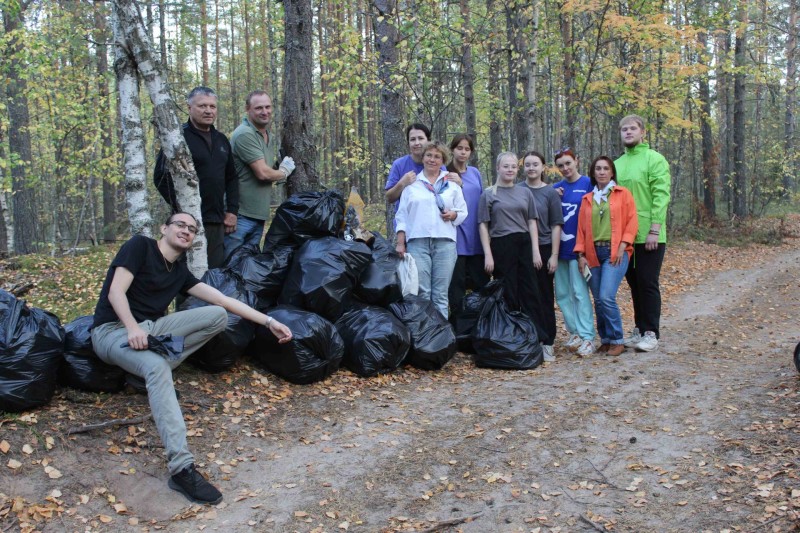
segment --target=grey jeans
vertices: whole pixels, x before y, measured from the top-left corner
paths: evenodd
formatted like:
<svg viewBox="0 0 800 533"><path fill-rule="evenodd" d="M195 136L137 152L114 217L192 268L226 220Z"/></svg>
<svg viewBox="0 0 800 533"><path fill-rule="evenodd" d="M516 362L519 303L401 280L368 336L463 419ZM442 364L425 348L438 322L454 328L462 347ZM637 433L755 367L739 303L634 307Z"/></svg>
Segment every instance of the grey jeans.
<svg viewBox="0 0 800 533"><path fill-rule="evenodd" d="M144 321L139 324L142 329L154 336L169 334L184 337L184 350L179 360L167 361L163 356L148 350L135 350L121 345L127 343L127 330L121 322L106 323L92 330L92 342L94 351L103 362L122 367L125 371L145 379L149 401L154 421L165 448L170 474L175 474L194 462L193 456L188 449L185 423L174 389L172 370L178 366L190 355L223 330L227 324L227 312L220 306L208 306L190 310L173 313L154 321Z"/></svg>

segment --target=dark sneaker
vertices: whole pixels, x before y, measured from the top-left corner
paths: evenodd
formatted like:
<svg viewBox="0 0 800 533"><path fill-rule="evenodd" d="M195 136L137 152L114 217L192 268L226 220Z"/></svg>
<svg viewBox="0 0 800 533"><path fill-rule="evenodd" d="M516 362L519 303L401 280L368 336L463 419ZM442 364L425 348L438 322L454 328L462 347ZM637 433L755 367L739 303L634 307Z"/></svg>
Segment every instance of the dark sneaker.
<svg viewBox="0 0 800 533"><path fill-rule="evenodd" d="M207 481L196 469L195 465L193 463L181 471L172 476L168 482L169 487L181 493L191 501L198 503L207 503L212 505L216 505L222 501L223 497L219 490Z"/></svg>

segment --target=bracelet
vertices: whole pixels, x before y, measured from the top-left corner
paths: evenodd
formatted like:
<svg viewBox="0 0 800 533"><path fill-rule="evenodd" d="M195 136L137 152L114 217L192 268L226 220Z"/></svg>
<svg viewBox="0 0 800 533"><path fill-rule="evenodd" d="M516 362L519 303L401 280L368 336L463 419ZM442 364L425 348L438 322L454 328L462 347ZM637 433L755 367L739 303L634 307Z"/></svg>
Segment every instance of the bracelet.
<svg viewBox="0 0 800 533"><path fill-rule="evenodd" d="M654 235L656 236L660 235L660 231L658 231L650 230L649 233L650 235Z"/></svg>
<svg viewBox="0 0 800 533"><path fill-rule="evenodd" d="M267 320L265 324L266 327L270 328L271 324L272 323L274 319L272 317L268 316L267 315Z"/></svg>

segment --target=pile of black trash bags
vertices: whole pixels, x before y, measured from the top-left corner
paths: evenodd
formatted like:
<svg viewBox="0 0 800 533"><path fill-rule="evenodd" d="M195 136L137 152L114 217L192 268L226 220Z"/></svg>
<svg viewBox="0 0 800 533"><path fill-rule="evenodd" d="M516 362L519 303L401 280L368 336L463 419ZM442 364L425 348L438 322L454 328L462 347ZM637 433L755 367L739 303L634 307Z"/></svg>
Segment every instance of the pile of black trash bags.
<svg viewBox="0 0 800 533"><path fill-rule="evenodd" d="M502 297L502 285L497 281L466 297L453 327L430 301L411 295L403 296L397 269L400 259L391 244L376 232L368 243L341 237L345 210L344 198L336 191L296 193L279 207L267 233L263 251L247 245L234 252L223 267L206 272L202 281L288 325L294 334L290 342L280 345L268 329L229 313L227 328L187 360L207 372L220 372L232 367L243 353L251 356L257 364L292 383L307 384L325 379L342 366L363 377L392 372L404 364L427 370L439 370L460 350L472 353L477 366L506 369L531 369L542 363L542 353L533 324L523 313L509 312ZM99 360L92 350L90 332L93 316L81 317L62 327L57 317L45 311L29 307L9 293L0 290L0 411L16 412L48 403L58 384L95 392L116 392L124 386L124 371ZM180 305L179 310L208 305L190 296Z"/></svg>

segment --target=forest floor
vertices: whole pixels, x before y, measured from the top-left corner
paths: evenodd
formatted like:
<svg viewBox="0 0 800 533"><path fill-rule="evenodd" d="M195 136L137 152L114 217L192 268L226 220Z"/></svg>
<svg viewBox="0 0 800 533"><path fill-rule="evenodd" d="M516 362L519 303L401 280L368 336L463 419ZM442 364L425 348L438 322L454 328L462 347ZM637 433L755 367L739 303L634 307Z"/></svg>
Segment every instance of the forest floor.
<svg viewBox="0 0 800 533"><path fill-rule="evenodd" d="M583 358L557 350L557 361L527 372L478 369L462 353L436 373L406 368L387 376L364 380L343 369L324 382L306 386L291 385L244 361L227 373L209 376L187 365L175 372L193 449L201 469L224 492L224 502L215 507L193 505L168 487L163 451L152 421L70 435L68 429L115 418L143 417L150 413L145 397L131 394L97 395L62 388L47 408L0 420L0 531L72 531L373 532L428 531L460 532L673 531L800 531L800 379L791 358L800 336L800 292L799 288L800 240L787 238L782 245L725 248L693 241L671 243L662 275L664 306L661 349L651 353L627 352L615 359L598 355ZM629 301L625 283L619 301ZM625 306L626 330L630 323L630 308Z"/></svg>

